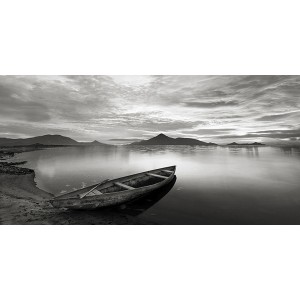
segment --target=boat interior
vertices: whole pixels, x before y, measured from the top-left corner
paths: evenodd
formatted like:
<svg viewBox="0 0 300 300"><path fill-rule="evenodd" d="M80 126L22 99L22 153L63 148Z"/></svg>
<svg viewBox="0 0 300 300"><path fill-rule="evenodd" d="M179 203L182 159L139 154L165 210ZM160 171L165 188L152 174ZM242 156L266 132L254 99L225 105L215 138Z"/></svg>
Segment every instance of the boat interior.
<svg viewBox="0 0 300 300"><path fill-rule="evenodd" d="M175 167L166 167L168 168L159 169L150 171L112 180L107 180L96 185L90 186L83 189L77 190L73 192L58 196L56 199L74 198L74 197L82 199L88 197L100 195L110 193L120 192L134 189L156 184L165 180L169 178L175 171Z"/></svg>

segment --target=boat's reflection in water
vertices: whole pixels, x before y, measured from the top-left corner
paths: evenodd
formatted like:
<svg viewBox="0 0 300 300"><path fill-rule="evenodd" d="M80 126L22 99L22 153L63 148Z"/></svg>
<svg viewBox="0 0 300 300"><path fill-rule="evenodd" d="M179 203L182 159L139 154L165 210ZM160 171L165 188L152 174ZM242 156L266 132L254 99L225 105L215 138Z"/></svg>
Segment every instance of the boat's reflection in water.
<svg viewBox="0 0 300 300"><path fill-rule="evenodd" d="M144 212L161 200L162 198L166 196L173 187L175 185L176 179L176 174L173 179L170 183L156 191L146 196L127 203L120 206L116 206L114 209L121 212L132 216L136 216Z"/></svg>

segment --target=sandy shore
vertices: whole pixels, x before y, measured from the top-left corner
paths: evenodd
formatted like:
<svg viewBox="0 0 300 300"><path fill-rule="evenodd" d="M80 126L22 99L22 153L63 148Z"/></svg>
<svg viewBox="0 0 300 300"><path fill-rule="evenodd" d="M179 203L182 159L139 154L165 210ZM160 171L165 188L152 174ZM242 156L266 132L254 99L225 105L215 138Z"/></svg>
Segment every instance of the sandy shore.
<svg viewBox="0 0 300 300"><path fill-rule="evenodd" d="M72 224L102 224L106 225L111 224L146 224L136 216L132 216L122 212L122 208L110 208L94 211L74 211L63 209L54 209L48 201L53 195L38 188L34 180L35 174L33 170L19 167L19 164L11 163L4 161L14 155L10 148L10 152L6 151L0 151L0 224L6 225L13 224Z"/></svg>

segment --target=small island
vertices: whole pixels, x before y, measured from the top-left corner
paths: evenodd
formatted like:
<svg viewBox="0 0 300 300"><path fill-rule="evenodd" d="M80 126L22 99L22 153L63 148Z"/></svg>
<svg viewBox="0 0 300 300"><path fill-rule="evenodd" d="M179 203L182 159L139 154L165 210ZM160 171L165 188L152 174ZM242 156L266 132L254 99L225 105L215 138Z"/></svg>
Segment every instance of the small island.
<svg viewBox="0 0 300 300"><path fill-rule="evenodd" d="M239 143L233 142L229 144L226 145L229 146L265 146L265 144L257 142L251 143Z"/></svg>

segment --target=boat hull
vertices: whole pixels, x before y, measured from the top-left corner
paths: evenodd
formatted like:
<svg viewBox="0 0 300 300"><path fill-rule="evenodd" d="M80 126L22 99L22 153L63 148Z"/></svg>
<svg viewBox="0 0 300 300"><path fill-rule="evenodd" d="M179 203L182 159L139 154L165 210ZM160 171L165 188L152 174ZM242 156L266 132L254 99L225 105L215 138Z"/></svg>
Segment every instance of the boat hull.
<svg viewBox="0 0 300 300"><path fill-rule="evenodd" d="M112 182L116 182L122 180L130 180L130 178L138 178L139 174L141 176L149 172L156 172L160 170L170 170L173 172L168 177L160 182L153 184L125 191L108 193L100 195L92 196L81 199L77 197L66 198L66 199L59 197L49 200L53 207L59 208L78 209L89 209L87 210L97 209L103 207L118 205L143 197L163 187L168 184L174 179L176 166L164 168L149 171L113 180L106 184L106 185Z"/></svg>

